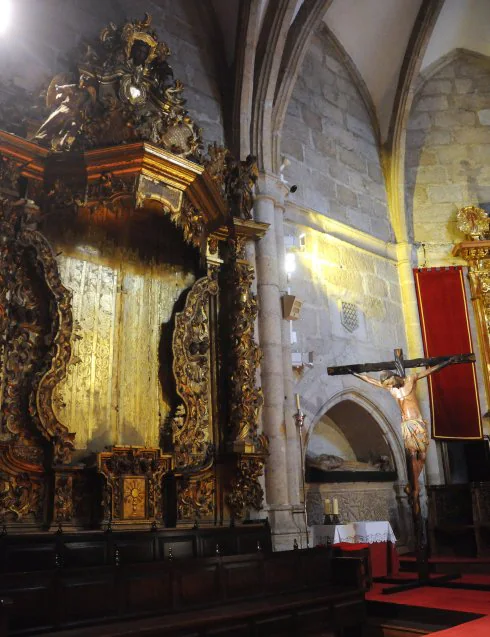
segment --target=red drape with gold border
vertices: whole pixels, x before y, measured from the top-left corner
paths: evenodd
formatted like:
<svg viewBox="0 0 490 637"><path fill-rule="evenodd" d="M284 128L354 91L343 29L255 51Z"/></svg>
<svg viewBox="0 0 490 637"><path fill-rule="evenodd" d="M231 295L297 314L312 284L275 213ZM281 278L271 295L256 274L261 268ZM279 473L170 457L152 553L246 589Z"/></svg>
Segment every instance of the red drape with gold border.
<svg viewBox="0 0 490 637"><path fill-rule="evenodd" d="M468 353L473 350L462 268L458 267L414 269L425 356L432 357ZM468 363L450 366L428 377L432 423L432 437L437 439L472 440L483 438L475 364Z"/></svg>

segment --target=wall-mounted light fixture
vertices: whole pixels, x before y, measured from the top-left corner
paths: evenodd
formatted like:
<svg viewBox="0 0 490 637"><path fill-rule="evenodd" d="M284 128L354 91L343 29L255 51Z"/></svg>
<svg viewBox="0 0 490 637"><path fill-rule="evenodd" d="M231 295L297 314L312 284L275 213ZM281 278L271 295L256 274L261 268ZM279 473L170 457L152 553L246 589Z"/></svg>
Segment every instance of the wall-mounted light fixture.
<svg viewBox="0 0 490 637"><path fill-rule="evenodd" d="M296 255L292 252L286 252L285 257L285 268L287 276L289 281L292 273L296 270Z"/></svg>

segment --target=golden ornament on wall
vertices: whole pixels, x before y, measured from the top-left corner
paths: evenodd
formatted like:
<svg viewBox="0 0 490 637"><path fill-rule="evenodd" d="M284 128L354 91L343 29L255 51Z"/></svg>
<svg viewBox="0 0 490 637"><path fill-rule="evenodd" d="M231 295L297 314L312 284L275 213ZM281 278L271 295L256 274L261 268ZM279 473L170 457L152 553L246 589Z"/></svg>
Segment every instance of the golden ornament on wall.
<svg viewBox="0 0 490 637"><path fill-rule="evenodd" d="M480 239L485 238L489 231L490 220L485 210L474 206L467 206L460 209L457 214L457 225L458 229L472 239Z"/></svg>
<svg viewBox="0 0 490 637"><path fill-rule="evenodd" d="M123 517L126 519L141 519L145 518L146 488L146 479L143 477L132 476L123 478Z"/></svg>

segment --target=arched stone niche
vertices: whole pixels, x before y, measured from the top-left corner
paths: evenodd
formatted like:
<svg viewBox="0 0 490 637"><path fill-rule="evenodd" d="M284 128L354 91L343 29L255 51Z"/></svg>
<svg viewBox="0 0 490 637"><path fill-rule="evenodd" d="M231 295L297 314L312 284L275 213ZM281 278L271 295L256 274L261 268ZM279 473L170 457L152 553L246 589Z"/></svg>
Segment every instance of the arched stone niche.
<svg viewBox="0 0 490 637"><path fill-rule="evenodd" d="M389 520L399 541L405 545L410 526L408 505L404 490L407 480L404 450L398 433L380 409L363 395L351 391L338 393L324 405L309 429L305 446L306 499L309 526L323 523L323 503L325 498L337 498L339 502L339 512L341 523L361 520Z"/></svg>

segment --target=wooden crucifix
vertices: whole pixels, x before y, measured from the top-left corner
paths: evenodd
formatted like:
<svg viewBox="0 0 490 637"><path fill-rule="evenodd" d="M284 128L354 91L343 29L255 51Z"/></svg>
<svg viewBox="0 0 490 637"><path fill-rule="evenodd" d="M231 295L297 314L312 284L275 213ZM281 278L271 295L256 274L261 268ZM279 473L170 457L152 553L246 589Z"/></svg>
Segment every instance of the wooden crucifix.
<svg viewBox="0 0 490 637"><path fill-rule="evenodd" d="M419 581L427 582L428 576L425 530L420 508L419 487L419 476L423 469L430 441L427 424L423 419L415 390L416 384L419 380L452 364L475 362L475 354L467 354L450 356L404 360L402 349L395 349L394 361L331 367L327 369L329 375L340 375L351 374L372 385L390 392L397 402L401 413L401 426L404 443L409 483L406 490L411 506L414 525ZM423 367L428 368L421 372L406 375L407 368ZM379 381L364 373L381 371ZM394 593L394 588L388 591Z"/></svg>

